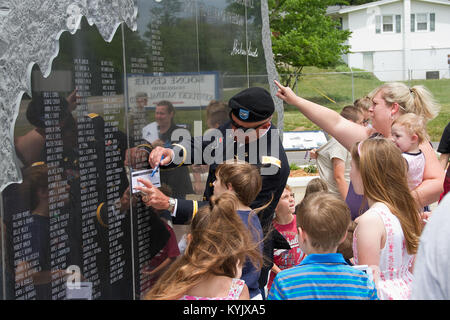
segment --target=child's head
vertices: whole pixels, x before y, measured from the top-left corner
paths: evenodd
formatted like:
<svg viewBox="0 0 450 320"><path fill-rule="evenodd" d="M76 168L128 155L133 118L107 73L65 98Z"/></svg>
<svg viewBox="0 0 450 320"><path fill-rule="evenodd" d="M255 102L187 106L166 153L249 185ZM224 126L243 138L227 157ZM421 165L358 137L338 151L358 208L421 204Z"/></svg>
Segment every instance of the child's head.
<svg viewBox="0 0 450 320"><path fill-rule="evenodd" d="M275 213L278 215L291 214L295 213L295 200L293 196L292 189L287 184L280 198L276 208L275 209Z"/></svg>
<svg viewBox="0 0 450 320"><path fill-rule="evenodd" d="M417 248L421 227L419 216L419 209L418 205L410 192L407 181L407 163L401 154L401 152L391 140L383 138L374 138L365 140L354 145L351 151L352 161L350 176L354 189L357 194L362 194L366 197L374 202L381 202L387 205L392 213L397 216L401 224L406 239L408 252L413 253Z"/></svg>
<svg viewBox="0 0 450 320"><path fill-rule="evenodd" d="M206 114L207 124L208 128L217 128L228 121L229 121L229 115L230 109L226 103L220 101L214 100L212 100L208 105L206 108Z"/></svg>
<svg viewBox="0 0 450 320"><path fill-rule="evenodd" d="M348 207L345 202L333 194L326 192L321 192L310 195L303 200L296 210L297 219L297 223L302 244L302 250L307 253L330 253L335 252L340 243L344 241L347 231L351 221L350 212Z"/></svg>
<svg viewBox="0 0 450 320"><path fill-rule="evenodd" d="M357 194L363 194L372 199L382 197L381 193L387 188L397 185L400 189L403 184L407 186L407 164L401 154L401 152L392 141L382 138L375 139L368 139L356 144L351 150L352 162L350 176L354 189Z"/></svg>
<svg viewBox="0 0 450 320"><path fill-rule="evenodd" d="M358 124L363 124L364 116L361 110L356 107L352 105L349 105L344 107L340 113L341 116L346 119Z"/></svg>
<svg viewBox="0 0 450 320"><path fill-rule="evenodd" d="M404 186L408 191L407 182L407 164L401 154L401 152L392 141L382 138L377 138L373 139L368 139L358 143L351 149L352 161L352 165L350 175L356 194L363 194L367 197L374 200L388 196L384 194L386 189L400 188L395 193L402 191Z"/></svg>
<svg viewBox="0 0 450 320"><path fill-rule="evenodd" d="M394 121L391 127L391 137L393 141L402 152L408 152L413 150L417 148L419 144L429 138L426 131L426 124L423 118L413 113L408 113L403 115L402 115L395 120Z"/></svg>
<svg viewBox="0 0 450 320"><path fill-rule="evenodd" d="M240 277L242 266L247 258L257 267L262 266L262 258L258 248L258 244L253 241L250 233L236 211L238 202L236 195L231 192L224 192L218 197L212 196L209 206L203 206L193 218L190 227L190 231L187 237L187 246L183 255L178 258L162 276L146 296L146 299L177 299L210 275L233 277Z"/></svg>
<svg viewBox="0 0 450 320"><path fill-rule="evenodd" d="M328 192L328 188L327 184L324 179L319 178L315 178L311 180L310 180L307 185L306 187L304 196L302 200L299 204L297 204L295 208L296 213L298 209L301 204L308 196L313 194L317 192Z"/></svg>
<svg viewBox="0 0 450 320"><path fill-rule="evenodd" d="M307 186L306 186L304 198L305 198L311 194L318 192L328 192L328 188L327 184L324 179L318 178L314 178L308 182Z"/></svg>
<svg viewBox="0 0 450 320"><path fill-rule="evenodd" d="M217 275L225 275L233 278L238 272L238 267L242 265L248 255L258 265L260 256L256 245L250 237L247 228L237 213L237 206L238 200L235 194L227 191L221 194L220 197L213 196L210 201L211 206L203 206L193 218L191 224L188 246L186 249L186 255L191 256L193 260L205 263L209 265L208 269Z"/></svg>
<svg viewBox="0 0 450 320"><path fill-rule="evenodd" d="M369 124L370 120L370 112L369 110L372 105L372 101L369 96L365 96L356 100L355 100L353 105L361 111L363 115L363 125L366 126Z"/></svg>
<svg viewBox="0 0 450 320"><path fill-rule="evenodd" d="M215 173L216 179L213 184L214 188L214 195L219 196L226 191L234 191L242 204L249 206L255 199L261 190L262 186L262 179L258 168L246 162L240 161L231 161L218 165Z"/></svg>

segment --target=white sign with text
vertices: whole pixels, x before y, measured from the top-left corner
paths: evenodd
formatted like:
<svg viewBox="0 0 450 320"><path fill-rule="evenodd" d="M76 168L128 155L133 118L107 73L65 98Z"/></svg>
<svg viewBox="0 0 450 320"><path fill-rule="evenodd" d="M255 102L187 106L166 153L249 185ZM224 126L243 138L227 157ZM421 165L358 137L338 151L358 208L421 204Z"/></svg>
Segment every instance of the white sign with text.
<svg viewBox="0 0 450 320"><path fill-rule="evenodd" d="M173 104L175 108L195 108L201 106L205 106L209 104L211 100L218 99L218 74L214 72L207 73L179 74L166 75L132 74L127 77L130 105L132 109L136 104L136 95L144 93L147 94L147 107L155 107L157 102L164 100L168 100Z"/></svg>

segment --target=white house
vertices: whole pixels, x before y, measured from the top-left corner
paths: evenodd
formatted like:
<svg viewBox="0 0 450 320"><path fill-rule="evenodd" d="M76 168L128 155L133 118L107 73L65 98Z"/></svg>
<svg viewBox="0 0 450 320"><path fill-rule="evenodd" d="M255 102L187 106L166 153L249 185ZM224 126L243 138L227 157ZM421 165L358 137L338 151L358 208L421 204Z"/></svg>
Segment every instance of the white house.
<svg viewBox="0 0 450 320"><path fill-rule="evenodd" d="M438 0L383 0L356 6L345 6L329 8L328 14L340 19L343 29L353 31L348 42L351 52L343 58L350 67L362 69L373 72L382 81L394 81L412 79L439 78L450 78L450 1Z"/></svg>

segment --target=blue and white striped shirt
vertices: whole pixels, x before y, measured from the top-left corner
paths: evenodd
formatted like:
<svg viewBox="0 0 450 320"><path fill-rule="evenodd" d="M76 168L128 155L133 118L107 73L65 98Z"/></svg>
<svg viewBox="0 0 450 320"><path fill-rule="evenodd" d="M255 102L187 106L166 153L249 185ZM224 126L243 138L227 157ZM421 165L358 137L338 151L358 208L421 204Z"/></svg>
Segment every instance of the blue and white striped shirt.
<svg viewBox="0 0 450 320"><path fill-rule="evenodd" d="M351 299L354 300L374 300L378 299L376 289L374 284L365 273L352 267L346 263L341 253L330 253L328 254L310 254L298 265L292 268L283 270L276 275L268 296L268 300L343 300Z"/></svg>

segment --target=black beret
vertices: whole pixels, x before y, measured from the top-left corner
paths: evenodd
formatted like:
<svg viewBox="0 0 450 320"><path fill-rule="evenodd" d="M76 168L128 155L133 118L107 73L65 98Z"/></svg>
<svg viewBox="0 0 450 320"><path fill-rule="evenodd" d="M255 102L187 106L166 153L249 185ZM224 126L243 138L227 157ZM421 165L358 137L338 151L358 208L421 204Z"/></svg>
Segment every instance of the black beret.
<svg viewBox="0 0 450 320"><path fill-rule="evenodd" d="M229 101L229 106L232 110L231 112L240 120L246 122L257 122L268 119L274 112L275 108L273 100L269 92L263 88L257 87L252 87L244 90L233 96Z"/></svg>

